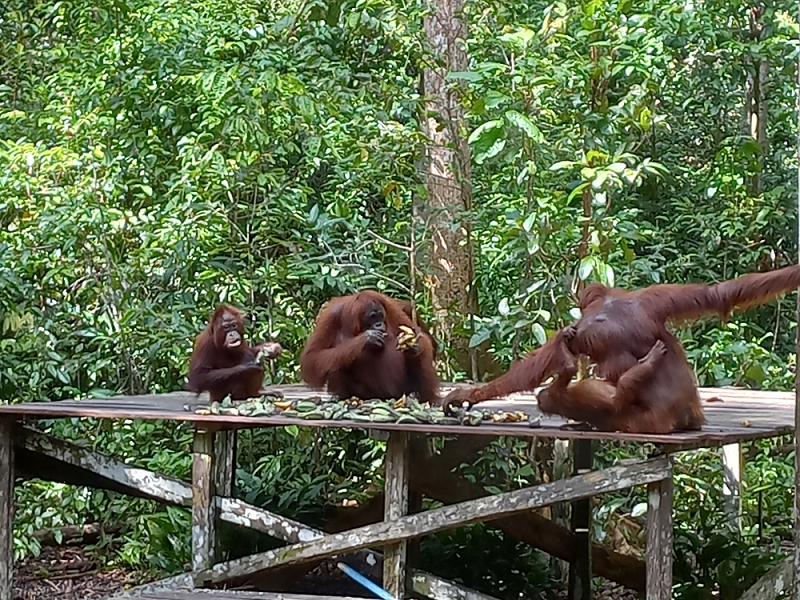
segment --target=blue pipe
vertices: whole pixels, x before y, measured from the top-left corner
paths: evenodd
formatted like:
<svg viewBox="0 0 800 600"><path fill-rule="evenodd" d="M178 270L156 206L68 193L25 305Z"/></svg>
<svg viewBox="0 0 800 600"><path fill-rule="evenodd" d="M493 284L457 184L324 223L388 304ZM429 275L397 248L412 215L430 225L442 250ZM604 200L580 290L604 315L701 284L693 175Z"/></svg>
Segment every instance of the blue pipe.
<svg viewBox="0 0 800 600"><path fill-rule="evenodd" d="M398 600L386 590L376 584L351 567L341 562L337 563L337 567L358 583L383 600Z"/></svg>

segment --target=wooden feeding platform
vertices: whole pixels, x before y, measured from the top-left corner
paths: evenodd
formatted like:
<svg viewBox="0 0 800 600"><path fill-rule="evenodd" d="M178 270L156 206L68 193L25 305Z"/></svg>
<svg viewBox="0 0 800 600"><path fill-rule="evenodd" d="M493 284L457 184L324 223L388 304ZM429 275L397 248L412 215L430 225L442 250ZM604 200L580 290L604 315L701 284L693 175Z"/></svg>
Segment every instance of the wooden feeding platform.
<svg viewBox="0 0 800 600"><path fill-rule="evenodd" d="M527 412L539 424L485 422L479 426L418 423L382 423L341 420L309 420L277 414L263 417L196 414L193 408L208 401L188 392L9 405L0 405L0 600L11 600L13 485L16 476L34 477L112 490L192 509L192 571L114 597L162 600L226 598L304 600L314 597L240 590L257 575L311 567L321 560L367 550L383 562L383 586L396 598L411 596L445 599L485 600L489 597L407 565L407 542L428 534L484 520L512 536L570 562L572 598L591 599L591 574L603 576L645 593L648 599L665 600L671 597L672 567L672 452L703 447L738 448L738 442L794 433L794 394L727 389L701 389L707 423L702 430L665 435L631 434L563 429L564 419L540 414L534 394L518 394L479 405L484 409ZM244 502L234 495L236 430L248 428L278 427L291 425L388 431L383 521L361 515L352 522L324 532ZM30 426L37 419L75 418L140 419L190 422L194 428L192 482L187 482L130 465L106 454L37 431ZM453 474L453 467L471 459L496 436L574 439L575 469L572 477L488 497L482 487ZM590 543L590 497L639 485L648 486L647 551L644 561ZM227 561L216 561L216 527L219 520L263 532L288 544L277 549ZM657 449L651 457L594 470L591 451L593 439L652 443ZM532 511L563 501L574 503L571 531ZM290 400L322 395L299 385L269 387ZM410 513L410 497L425 495L444 504L440 508ZM429 453L427 435L452 438L438 454ZM727 452L729 471L738 474L737 452Z"/></svg>

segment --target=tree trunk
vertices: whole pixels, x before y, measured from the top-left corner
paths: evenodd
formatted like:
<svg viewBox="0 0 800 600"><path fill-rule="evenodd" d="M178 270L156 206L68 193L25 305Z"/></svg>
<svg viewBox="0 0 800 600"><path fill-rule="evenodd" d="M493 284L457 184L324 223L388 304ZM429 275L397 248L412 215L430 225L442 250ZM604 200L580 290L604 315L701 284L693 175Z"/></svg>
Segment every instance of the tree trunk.
<svg viewBox="0 0 800 600"><path fill-rule="evenodd" d="M747 74L745 94L745 123L746 133L760 144L757 172L753 173L748 183L748 193L752 196L759 196L762 192L763 184L762 180L763 160L767 147L767 89L769 73L769 63L766 59L758 60L753 59L752 64L752 72ZM749 36L751 40L759 40L763 38L764 24L764 6L750 7L749 14Z"/></svg>
<svg viewBox="0 0 800 600"><path fill-rule="evenodd" d="M428 141L425 158L426 182L428 200L424 216L430 227L432 240L429 258L431 268L428 283L437 317L437 336L444 346L453 348L458 366L477 379L475 353L470 351L467 337L453 335L454 328L461 324L465 315L474 315L477 299L474 283L473 253L469 212L472 206L470 151L466 138L465 112L460 104L458 86L444 79L449 71L467 71L467 57L463 46L467 36L466 22L460 17L464 0L429 0L430 15L424 19L424 28L432 53L432 61L424 71L422 85L426 103L423 125Z"/></svg>

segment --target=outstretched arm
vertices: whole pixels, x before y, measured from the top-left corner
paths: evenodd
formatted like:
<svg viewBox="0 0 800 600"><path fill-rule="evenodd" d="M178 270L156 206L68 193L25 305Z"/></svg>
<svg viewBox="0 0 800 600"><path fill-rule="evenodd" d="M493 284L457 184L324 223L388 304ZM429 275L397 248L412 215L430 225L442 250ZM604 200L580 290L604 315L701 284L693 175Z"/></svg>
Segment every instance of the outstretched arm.
<svg viewBox="0 0 800 600"><path fill-rule="evenodd" d="M725 317L735 308L744 308L763 303L800 286L800 264L764 273L753 273L734 279L711 285L699 284L672 284L654 285L640 292L640 300L647 305L650 314L662 321L670 319L688 319L695 318L707 313L715 312Z"/></svg>
<svg viewBox="0 0 800 600"><path fill-rule="evenodd" d="M466 400L473 404L508 395L515 392L534 390L547 377L555 373L563 371L574 364L574 357L567 347L566 338L573 329L569 327L558 331L540 348L536 350L525 359L512 365L508 372L485 385L472 388L466 388L456 389L447 396L442 403L447 405Z"/></svg>

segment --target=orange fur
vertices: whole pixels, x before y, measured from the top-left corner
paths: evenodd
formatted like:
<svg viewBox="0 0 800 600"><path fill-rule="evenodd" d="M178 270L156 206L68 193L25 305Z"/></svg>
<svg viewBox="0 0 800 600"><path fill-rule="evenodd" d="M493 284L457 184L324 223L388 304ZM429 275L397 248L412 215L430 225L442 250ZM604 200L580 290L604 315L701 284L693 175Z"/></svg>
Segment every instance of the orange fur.
<svg viewBox="0 0 800 600"><path fill-rule="evenodd" d="M378 398L383 399L398 398L405 394L416 393L422 402L438 400L439 383L434 366L436 344L425 325L417 319L415 324L411 319L410 303L396 300L378 292L367 290L348 296L334 298L321 309L313 331L300 358L301 375L310 386L321 389L327 385L328 391L338 397L345 398L355 396L365 399ZM386 329L385 338L381 348L372 347L369 336L363 331L362 319L365 313L379 304L385 313L384 318ZM410 327L420 334L416 351L402 351L396 347L400 324Z"/></svg>
<svg viewBox="0 0 800 600"><path fill-rule="evenodd" d="M508 373L484 386L456 390L443 400L447 404L467 400L473 403L519 391L535 389L548 375L558 374L558 379L539 397L541 410L589 422L599 428L631 432L665 433L677 429L699 429L705 421L693 373L680 342L667 328L666 321L692 319L711 312L727 318L731 311L762 303L800 286L800 266L791 266L770 272L750 274L716 284L660 284L632 292L595 283L586 287L579 299L583 317L574 324L557 332L544 346L511 368ZM597 378L571 383L575 370L574 356L585 354L595 363Z"/></svg>

